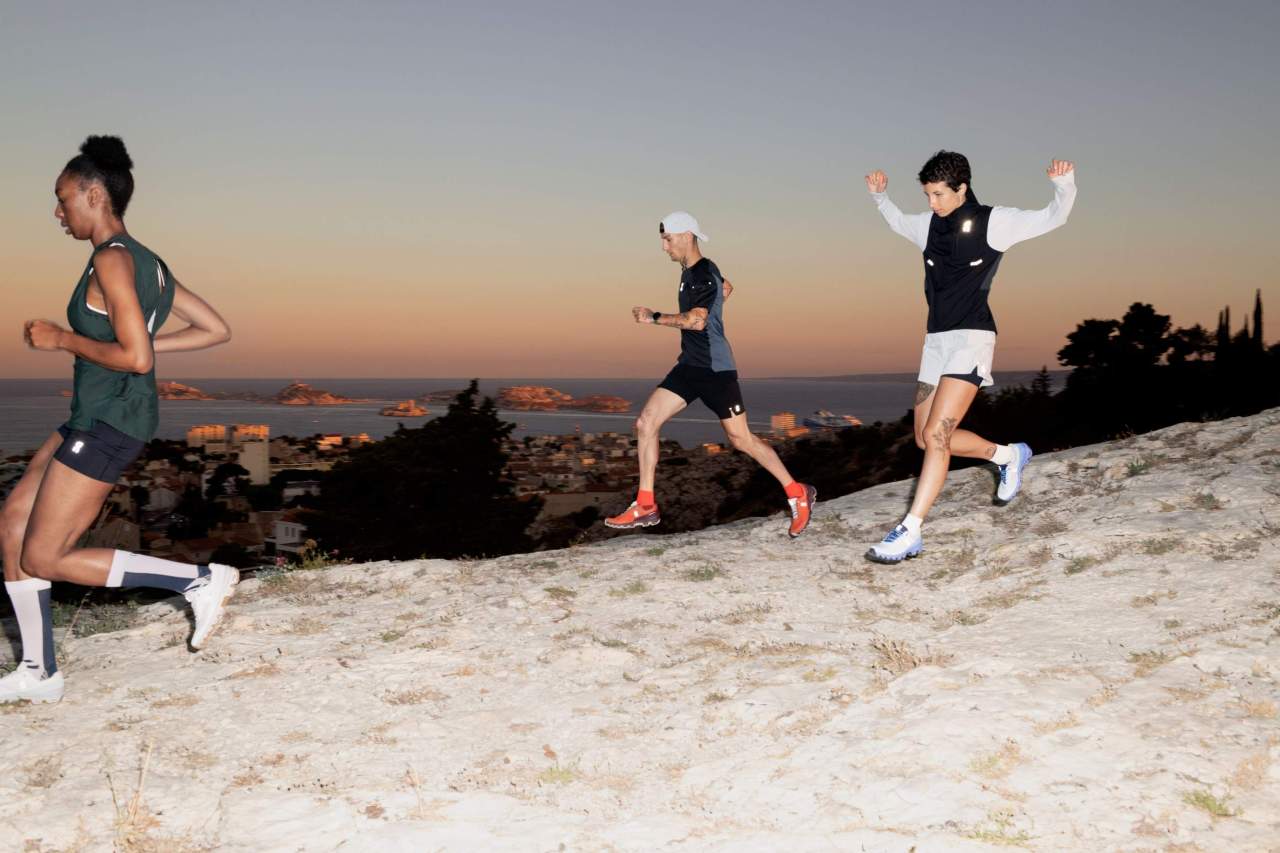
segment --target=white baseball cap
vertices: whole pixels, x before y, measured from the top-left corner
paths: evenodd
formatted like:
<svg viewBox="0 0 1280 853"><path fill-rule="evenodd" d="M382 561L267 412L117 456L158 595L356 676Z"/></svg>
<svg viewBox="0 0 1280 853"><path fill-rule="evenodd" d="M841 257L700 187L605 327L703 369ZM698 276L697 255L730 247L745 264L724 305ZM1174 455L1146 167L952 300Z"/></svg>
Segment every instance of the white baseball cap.
<svg viewBox="0 0 1280 853"><path fill-rule="evenodd" d="M659 229L660 233L670 233L675 234L687 232L693 233L700 241L709 242L709 238L704 234L700 232L698 223L695 217L684 211L677 211L668 215L661 220Z"/></svg>

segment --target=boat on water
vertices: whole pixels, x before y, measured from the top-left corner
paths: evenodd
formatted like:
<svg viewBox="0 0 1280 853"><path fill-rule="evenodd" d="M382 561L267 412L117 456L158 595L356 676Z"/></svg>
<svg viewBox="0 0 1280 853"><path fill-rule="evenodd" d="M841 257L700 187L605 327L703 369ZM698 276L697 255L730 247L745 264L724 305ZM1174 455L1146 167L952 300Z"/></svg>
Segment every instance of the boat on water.
<svg viewBox="0 0 1280 853"><path fill-rule="evenodd" d="M820 410L803 419L803 426L819 429L840 429L862 425L861 420L851 415L837 415L828 410Z"/></svg>

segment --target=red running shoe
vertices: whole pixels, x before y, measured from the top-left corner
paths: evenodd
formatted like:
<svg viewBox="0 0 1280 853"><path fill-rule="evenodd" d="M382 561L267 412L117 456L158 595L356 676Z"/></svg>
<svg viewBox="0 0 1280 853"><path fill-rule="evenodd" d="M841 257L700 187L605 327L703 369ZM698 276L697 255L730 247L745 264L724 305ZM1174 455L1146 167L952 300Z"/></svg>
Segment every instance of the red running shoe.
<svg viewBox="0 0 1280 853"><path fill-rule="evenodd" d="M808 526L811 519L813 506L816 501L816 488L810 485L804 484L804 496L797 498L788 498L792 518L788 532L791 538L797 538Z"/></svg>
<svg viewBox="0 0 1280 853"><path fill-rule="evenodd" d="M628 529L658 525L661 519L657 506L642 507L633 501L627 510L616 516L605 519L606 526L617 529Z"/></svg>

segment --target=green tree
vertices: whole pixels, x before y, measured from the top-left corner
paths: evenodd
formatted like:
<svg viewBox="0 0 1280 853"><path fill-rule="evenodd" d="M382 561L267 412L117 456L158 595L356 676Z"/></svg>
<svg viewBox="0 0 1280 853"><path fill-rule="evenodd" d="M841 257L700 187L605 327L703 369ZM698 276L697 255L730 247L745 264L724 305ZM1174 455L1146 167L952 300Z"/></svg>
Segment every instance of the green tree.
<svg viewBox="0 0 1280 853"><path fill-rule="evenodd" d="M216 467L208 482L205 494L206 499L211 501L218 497L228 495L247 495L250 483L248 470L235 463L222 463Z"/></svg>
<svg viewBox="0 0 1280 853"><path fill-rule="evenodd" d="M387 439L356 449L322 479L321 493L305 520L323 550L339 549L344 556L359 560L395 558L485 556L528 550L532 544L525 532L540 510L541 501L519 501L504 473L508 458L501 447L515 426L500 419L491 398L477 404L478 384L474 381L451 402L446 414L418 428L399 428Z"/></svg>

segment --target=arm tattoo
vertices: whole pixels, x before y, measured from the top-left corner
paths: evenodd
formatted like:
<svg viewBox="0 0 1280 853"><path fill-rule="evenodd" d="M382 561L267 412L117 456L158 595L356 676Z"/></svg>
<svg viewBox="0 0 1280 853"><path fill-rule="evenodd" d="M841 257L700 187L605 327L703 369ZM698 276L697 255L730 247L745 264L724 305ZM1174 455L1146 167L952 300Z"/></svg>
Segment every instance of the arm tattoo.
<svg viewBox="0 0 1280 853"><path fill-rule="evenodd" d="M700 309L693 309L689 311L677 314L663 313L657 324L687 330L697 330L705 328L705 316Z"/></svg>
<svg viewBox="0 0 1280 853"><path fill-rule="evenodd" d="M915 405L919 405L926 401L930 395L934 392L936 386L925 382L918 382L916 392Z"/></svg>

